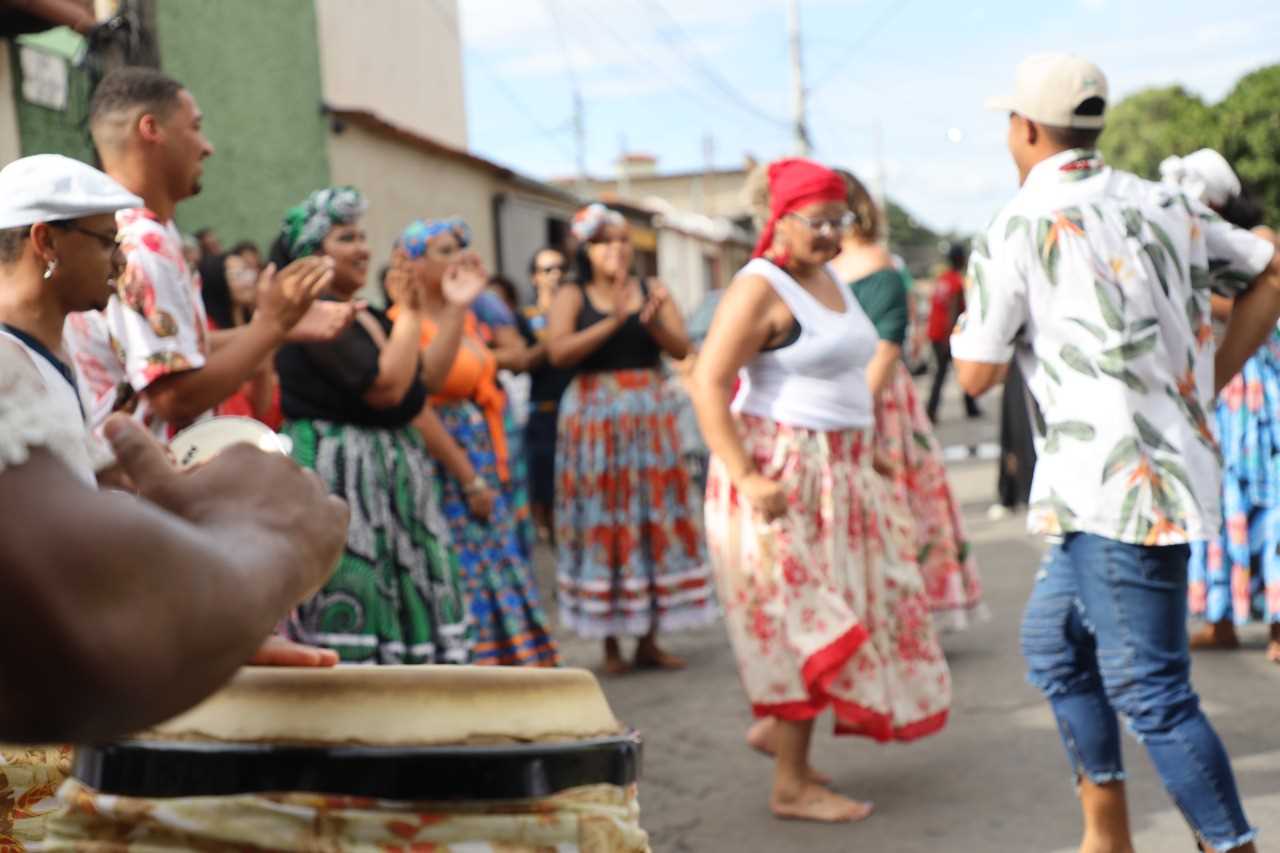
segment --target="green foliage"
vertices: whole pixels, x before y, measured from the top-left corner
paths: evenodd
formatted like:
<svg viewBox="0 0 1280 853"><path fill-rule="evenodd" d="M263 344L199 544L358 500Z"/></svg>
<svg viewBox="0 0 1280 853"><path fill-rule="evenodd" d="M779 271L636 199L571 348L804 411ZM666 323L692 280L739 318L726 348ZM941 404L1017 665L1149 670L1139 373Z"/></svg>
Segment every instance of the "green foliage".
<svg viewBox="0 0 1280 853"><path fill-rule="evenodd" d="M1266 223L1280 226L1280 64L1262 68L1243 77L1223 101L1214 108L1217 132L1215 146L1233 166L1245 185L1264 208Z"/></svg>
<svg viewBox="0 0 1280 853"><path fill-rule="evenodd" d="M1241 78L1229 94L1219 104L1209 105L1179 85L1143 90L1120 101L1108 112L1107 127L1099 142L1106 161L1114 167L1152 179L1158 178L1158 164L1169 155L1184 155L1205 146L1216 149L1226 157L1251 193L1263 206L1268 224L1280 224L1280 106L1280 64L1264 67ZM1166 240L1159 240L1167 251Z"/></svg>
<svg viewBox="0 0 1280 853"><path fill-rule="evenodd" d="M1169 155L1184 155L1200 148L1212 145L1215 140L1213 109L1179 85L1143 90L1125 98L1108 111L1106 128L1099 142L1105 161L1114 167L1152 179L1158 178L1158 164Z"/></svg>

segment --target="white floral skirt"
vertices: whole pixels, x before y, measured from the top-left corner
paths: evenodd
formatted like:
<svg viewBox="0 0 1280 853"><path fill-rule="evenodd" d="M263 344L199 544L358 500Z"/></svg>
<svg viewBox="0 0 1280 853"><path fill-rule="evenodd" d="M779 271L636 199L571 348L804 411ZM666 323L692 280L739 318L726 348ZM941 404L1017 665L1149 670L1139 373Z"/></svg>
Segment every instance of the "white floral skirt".
<svg viewBox="0 0 1280 853"><path fill-rule="evenodd" d="M945 725L951 700L950 673L935 635L924 585L914 557L912 520L893 515L886 484L872 469L870 433L858 430L823 432L790 427L750 415L738 418L739 431L758 471L784 485L790 509L782 519L766 524L730 483L721 461L711 459L706 506L706 540L740 673L755 715L792 720L811 720L829 707L834 711L837 734L862 735L881 741L909 740L935 733Z"/></svg>

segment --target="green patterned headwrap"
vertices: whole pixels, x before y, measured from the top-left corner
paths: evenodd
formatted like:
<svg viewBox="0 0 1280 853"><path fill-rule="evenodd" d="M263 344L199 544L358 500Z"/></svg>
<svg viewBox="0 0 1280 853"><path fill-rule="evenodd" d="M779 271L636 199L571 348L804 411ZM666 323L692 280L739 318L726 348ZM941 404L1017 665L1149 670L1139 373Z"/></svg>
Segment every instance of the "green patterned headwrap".
<svg viewBox="0 0 1280 853"><path fill-rule="evenodd" d="M282 236L290 256L295 259L312 255L318 251L325 237L335 225L348 224L362 217L368 208L368 202L358 190L350 186L327 188L313 192L305 202L290 209L286 212L282 226Z"/></svg>

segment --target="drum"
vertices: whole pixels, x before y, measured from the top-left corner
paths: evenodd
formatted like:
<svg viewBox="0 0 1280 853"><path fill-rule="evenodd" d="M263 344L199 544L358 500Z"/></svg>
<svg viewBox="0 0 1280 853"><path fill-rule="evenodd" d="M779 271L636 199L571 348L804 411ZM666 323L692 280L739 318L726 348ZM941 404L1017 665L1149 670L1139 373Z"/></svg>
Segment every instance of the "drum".
<svg viewBox="0 0 1280 853"><path fill-rule="evenodd" d="M44 850L121 850L121 838L140 849L244 850L248 845L274 850L375 851L421 849L460 852L642 853L650 848L638 820L637 788L641 757L641 739L618 724L592 674L582 670L433 666L338 667L331 669L245 668L222 690L185 714L127 740L76 748L72 780L59 792L63 810L49 820Z"/></svg>

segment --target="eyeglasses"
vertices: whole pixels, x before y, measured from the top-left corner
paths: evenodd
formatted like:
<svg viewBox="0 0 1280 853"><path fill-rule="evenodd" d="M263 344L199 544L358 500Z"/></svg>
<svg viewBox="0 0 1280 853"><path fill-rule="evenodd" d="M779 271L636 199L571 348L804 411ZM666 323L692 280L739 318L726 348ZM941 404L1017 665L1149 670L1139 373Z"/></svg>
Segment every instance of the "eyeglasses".
<svg viewBox="0 0 1280 853"><path fill-rule="evenodd" d="M564 264L556 264L554 265L543 266L537 268L537 272L544 274L549 274L553 272L565 273L566 268Z"/></svg>
<svg viewBox="0 0 1280 853"><path fill-rule="evenodd" d="M812 219L796 212L791 212L786 215L801 221L814 233L832 236L839 234L855 225L857 221L856 215L852 212L846 212L836 219Z"/></svg>
<svg viewBox="0 0 1280 853"><path fill-rule="evenodd" d="M108 235L76 224L68 221L59 221L48 224L62 229L79 233L92 237L99 241L104 247L114 249L118 244L117 235L113 234Z"/></svg>

